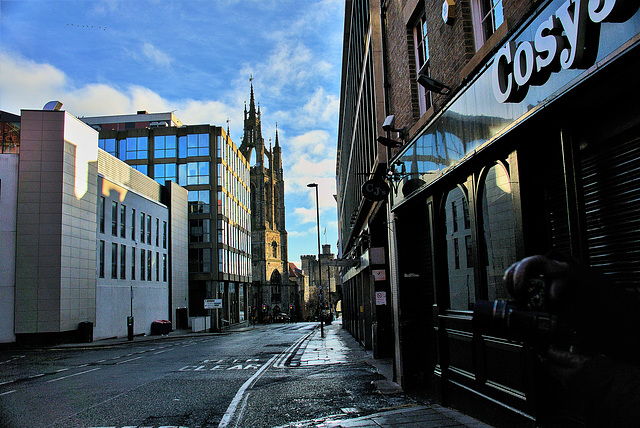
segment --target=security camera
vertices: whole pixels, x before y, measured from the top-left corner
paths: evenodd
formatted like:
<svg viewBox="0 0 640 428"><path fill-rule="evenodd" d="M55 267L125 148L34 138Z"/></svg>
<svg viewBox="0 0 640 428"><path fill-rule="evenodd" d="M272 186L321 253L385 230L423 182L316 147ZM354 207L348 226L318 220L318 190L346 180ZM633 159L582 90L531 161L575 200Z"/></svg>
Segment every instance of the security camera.
<svg viewBox="0 0 640 428"><path fill-rule="evenodd" d="M385 132L389 132L394 130L395 117L394 115L390 115L388 116L387 116L382 126L382 128Z"/></svg>

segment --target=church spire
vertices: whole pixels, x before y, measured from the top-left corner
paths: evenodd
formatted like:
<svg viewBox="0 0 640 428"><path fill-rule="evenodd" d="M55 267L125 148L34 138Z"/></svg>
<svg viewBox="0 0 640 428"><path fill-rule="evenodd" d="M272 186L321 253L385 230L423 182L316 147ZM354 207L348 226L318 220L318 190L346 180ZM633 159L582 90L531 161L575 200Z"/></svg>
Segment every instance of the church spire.
<svg viewBox="0 0 640 428"><path fill-rule="evenodd" d="M275 139L275 147L279 147L278 130L278 126L276 121Z"/></svg>

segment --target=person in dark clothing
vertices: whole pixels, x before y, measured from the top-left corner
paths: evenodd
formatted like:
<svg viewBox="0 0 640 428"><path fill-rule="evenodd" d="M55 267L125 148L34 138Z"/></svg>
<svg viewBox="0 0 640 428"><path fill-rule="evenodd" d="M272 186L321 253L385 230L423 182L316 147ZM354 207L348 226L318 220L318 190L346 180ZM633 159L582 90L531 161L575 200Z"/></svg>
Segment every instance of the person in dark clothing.
<svg viewBox="0 0 640 428"><path fill-rule="evenodd" d="M585 421L588 426L640 427L640 293L638 288L626 289L610 283L602 276L573 259L559 254L530 256L514 264L506 271L504 279L508 290L517 302L525 302L531 298L532 286L536 281L544 281L546 305L571 326L577 335L578 349L561 349L551 344L539 354L541 361L550 372L582 406Z"/></svg>

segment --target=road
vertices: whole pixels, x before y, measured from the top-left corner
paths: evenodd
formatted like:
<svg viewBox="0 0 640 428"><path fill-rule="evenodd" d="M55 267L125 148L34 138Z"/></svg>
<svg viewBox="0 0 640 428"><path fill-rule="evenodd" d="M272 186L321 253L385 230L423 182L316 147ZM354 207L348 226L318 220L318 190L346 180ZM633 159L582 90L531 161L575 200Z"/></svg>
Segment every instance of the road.
<svg viewBox="0 0 640 428"><path fill-rule="evenodd" d="M0 426L9 428L28 427L223 427L274 427L342 412L356 411L360 413L377 409L390 404L372 389L371 381L382 377L363 362L352 361L344 364L290 367L288 363L299 345L312 331L316 323L262 325L250 330L221 335L191 335L151 341L137 341L109 346L89 346L82 348L55 348L0 351Z"/></svg>

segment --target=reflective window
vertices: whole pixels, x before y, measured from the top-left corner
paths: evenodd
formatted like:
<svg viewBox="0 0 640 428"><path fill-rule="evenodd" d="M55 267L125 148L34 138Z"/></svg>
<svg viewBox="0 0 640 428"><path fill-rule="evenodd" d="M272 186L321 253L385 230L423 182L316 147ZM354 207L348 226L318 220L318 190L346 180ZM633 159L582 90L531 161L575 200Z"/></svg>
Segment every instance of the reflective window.
<svg viewBox="0 0 640 428"><path fill-rule="evenodd" d="M475 302L475 279L473 266L471 262L472 258L470 253L471 231L470 225L464 219L464 206L468 203L465 193L457 187L449 192L445 206L446 240L447 250L450 304L450 309L457 310L469 310L470 304ZM461 251L466 251L465 256L461 255Z"/></svg>
<svg viewBox="0 0 640 428"><path fill-rule="evenodd" d="M210 213L210 192L207 190L201 190L199 191L188 191L188 195L189 213Z"/></svg>
<svg viewBox="0 0 640 428"><path fill-rule="evenodd" d="M154 136L154 154L155 158L172 158L177 157L176 135L168 135L166 136Z"/></svg>
<svg viewBox="0 0 640 428"><path fill-rule="evenodd" d="M147 154L148 145L148 141L146 136L144 137L128 137L126 140L126 147L125 160L136 159L147 159L148 153Z"/></svg>
<svg viewBox="0 0 640 428"><path fill-rule="evenodd" d="M176 164L170 163L172 164L154 164L154 180L159 183L163 185L165 184L165 181L173 181L177 183L178 181L176 173Z"/></svg>
<svg viewBox="0 0 640 428"><path fill-rule="evenodd" d="M476 50L479 50L480 48L504 21L502 0L475 0L472 2L472 6L474 25L474 33L476 41Z"/></svg>
<svg viewBox="0 0 640 428"><path fill-rule="evenodd" d="M148 167L145 163L145 165L131 165L131 167L135 169L145 175L148 175Z"/></svg>
<svg viewBox="0 0 640 428"><path fill-rule="evenodd" d="M119 157L118 156L116 141L113 137L112 139L99 139L98 142L98 147L103 150L115 157Z"/></svg>
<svg viewBox="0 0 640 428"><path fill-rule="evenodd" d="M500 299L508 299L509 295L506 290L502 278L507 268L516 261L515 246L515 219L509 177L507 172L501 163L492 167L488 172L484 180L481 197L482 228L485 246L484 261L486 268L486 274L488 286L488 296L489 300Z"/></svg>
<svg viewBox="0 0 640 428"><path fill-rule="evenodd" d="M416 23L413 29L414 45L415 52L416 76L418 73L429 76L429 50L427 34L427 30L426 15L423 13ZM418 85L420 115L425 114L427 109L431 106L431 92L424 89L421 85Z"/></svg>
<svg viewBox="0 0 640 428"><path fill-rule="evenodd" d="M191 134L187 136L187 156L209 156L209 134Z"/></svg>
<svg viewBox="0 0 640 428"><path fill-rule="evenodd" d="M187 185L209 184L209 162L189 162L187 165Z"/></svg>
<svg viewBox="0 0 640 428"><path fill-rule="evenodd" d="M207 248L189 248L189 273L211 272L211 249Z"/></svg>
<svg viewBox="0 0 640 428"><path fill-rule="evenodd" d="M210 219L196 219L192 220L189 220L189 241L192 243L196 243L211 242L210 229Z"/></svg>

